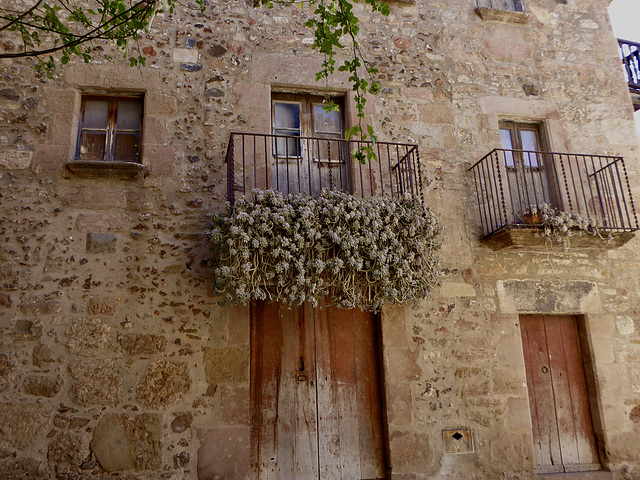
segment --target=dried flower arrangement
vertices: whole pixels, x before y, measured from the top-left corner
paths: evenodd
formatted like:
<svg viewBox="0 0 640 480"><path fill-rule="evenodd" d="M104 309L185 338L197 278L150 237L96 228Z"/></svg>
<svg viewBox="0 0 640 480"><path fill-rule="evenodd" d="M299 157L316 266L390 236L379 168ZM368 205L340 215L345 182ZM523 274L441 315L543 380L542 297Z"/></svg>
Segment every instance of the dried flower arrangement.
<svg viewBox="0 0 640 480"><path fill-rule="evenodd" d="M289 304L309 302L315 306L319 299L326 296L328 302L336 307L379 311L385 302L394 303L414 302L429 295L430 290L438 284L438 259L435 254L440 246L439 236L441 229L435 216L429 209L409 199L397 200L385 197L359 198L343 192L323 191L317 199L304 194L287 195L271 190L253 190L251 199L242 199L227 207L226 213L215 217L211 237L217 256L215 262L215 290L223 296L223 302L244 303L256 299L268 299Z"/></svg>
<svg viewBox="0 0 640 480"><path fill-rule="evenodd" d="M516 221L520 223L534 224L540 227L547 242L562 245L564 250L568 250L570 243L569 237L576 235L581 236L586 234L597 236L603 238L598 228L596 219L588 217L584 217L575 213L566 212L553 208L548 204L544 203L537 205L530 205L528 210L520 214Z"/></svg>

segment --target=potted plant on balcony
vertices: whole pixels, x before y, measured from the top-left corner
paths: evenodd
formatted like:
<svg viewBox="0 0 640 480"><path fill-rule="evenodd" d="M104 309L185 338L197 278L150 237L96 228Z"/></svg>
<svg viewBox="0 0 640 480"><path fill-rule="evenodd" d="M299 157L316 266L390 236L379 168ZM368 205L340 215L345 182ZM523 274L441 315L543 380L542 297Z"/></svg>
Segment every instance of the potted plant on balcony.
<svg viewBox="0 0 640 480"><path fill-rule="evenodd" d="M316 303L325 296L329 304L342 308L358 308L375 312L380 310L384 303L408 303L423 299L438 282L438 260L436 252L440 246L439 237L441 230L436 217L430 210L411 198L395 199L384 197L359 198L346 193L326 190L317 198L304 194L285 195L274 190L254 190L251 197L242 199L227 208L226 212L215 217L211 237L217 257L214 261L216 279L214 286L225 302L240 303L266 299L287 304Z"/></svg>
<svg viewBox="0 0 640 480"><path fill-rule="evenodd" d="M573 212L566 212L552 207L548 204L545 203L537 205L530 205L528 210L522 213L517 220L524 224L537 226L541 230L547 244L560 244L565 251L569 248L570 244L569 238L573 236L591 235L603 238L599 229L598 224L596 219L589 217L585 217Z"/></svg>

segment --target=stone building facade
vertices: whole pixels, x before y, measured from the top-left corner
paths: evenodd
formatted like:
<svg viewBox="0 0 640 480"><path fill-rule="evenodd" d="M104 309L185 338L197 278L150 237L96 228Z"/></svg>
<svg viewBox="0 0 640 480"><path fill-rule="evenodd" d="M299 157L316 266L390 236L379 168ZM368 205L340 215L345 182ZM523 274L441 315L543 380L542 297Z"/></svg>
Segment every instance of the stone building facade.
<svg viewBox="0 0 640 480"><path fill-rule="evenodd" d="M323 59L313 53L303 8L252 8L243 0L217 0L202 13L184 8L158 17L136 46L148 59L145 67L131 68L115 52L113 61L103 59L110 47L97 44L95 62L66 64L50 79L36 73L30 59L0 61L0 478L235 480L257 477L254 456L256 439L252 429L251 306L220 306L213 292L208 233L212 213L222 211L227 197L226 155L230 132L272 133L272 94L324 94L314 75ZM606 472L592 478L640 479L640 245L637 237L616 248L597 238L562 249L555 245L498 249L491 239L482 241L481 212L472 166L500 144L504 122L537 124L544 130L548 151L623 157L632 192L640 199L640 161L631 101L606 11L608 0L526 0L523 5L477 8L476 0L419 0L391 4L389 18L372 17L361 5L361 48L378 68L381 93L367 102L367 118L383 141L411 143L419 146L425 200L446 227L441 254L442 284L416 306L386 306L377 318L384 432L384 460L387 478L402 480L469 479L530 479L543 472L534 442L535 407L528 384L522 333L525 321L537 318L572 318L576 325L597 454L594 462ZM90 96L134 98L143 105L141 149L138 165L97 164L75 160L82 112ZM328 91L343 98L347 124L355 122L352 94L347 79L338 75L328 80ZM15 53L20 43L4 33L0 48Z"/></svg>

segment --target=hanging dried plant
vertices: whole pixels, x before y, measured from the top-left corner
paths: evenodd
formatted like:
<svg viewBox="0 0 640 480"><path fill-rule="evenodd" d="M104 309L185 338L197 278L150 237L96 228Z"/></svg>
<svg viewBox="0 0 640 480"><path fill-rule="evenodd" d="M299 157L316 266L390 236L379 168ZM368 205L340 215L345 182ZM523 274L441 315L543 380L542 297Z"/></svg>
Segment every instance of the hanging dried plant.
<svg viewBox="0 0 640 480"><path fill-rule="evenodd" d="M242 199L228 207L225 214L215 217L211 237L217 256L215 262L215 290L223 296L223 303L244 303L257 299L267 299L288 304L316 303L325 296L329 303L337 307L379 311L385 303L409 303L427 297L431 289L437 285L439 236L441 229L435 216L429 209L410 199L398 200L384 197L360 198L342 192L324 191L317 199L304 194L288 195L269 190L253 190L251 199Z"/></svg>

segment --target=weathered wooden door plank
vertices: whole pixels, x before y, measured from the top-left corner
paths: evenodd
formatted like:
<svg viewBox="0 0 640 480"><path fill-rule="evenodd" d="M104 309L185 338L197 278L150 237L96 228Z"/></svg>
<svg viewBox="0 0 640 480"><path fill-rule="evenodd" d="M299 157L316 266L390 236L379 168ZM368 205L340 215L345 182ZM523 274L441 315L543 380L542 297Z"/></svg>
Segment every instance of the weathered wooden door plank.
<svg viewBox="0 0 640 480"><path fill-rule="evenodd" d="M548 352L543 319L539 316L521 317L521 328L525 358L525 363L531 376L527 383L532 411L533 436L536 466L544 468L544 472L562 471L561 463L560 445L557 427L555 407L551 377L548 361Z"/></svg>
<svg viewBox="0 0 640 480"><path fill-rule="evenodd" d="M561 317L560 329L565 355L565 361L568 384L568 390L574 421L574 430L576 437L577 460L576 464L582 465L584 469L594 469L599 462L586 384L584 368L579 343L576 317ZM565 469L569 472L568 463L565 461Z"/></svg>

